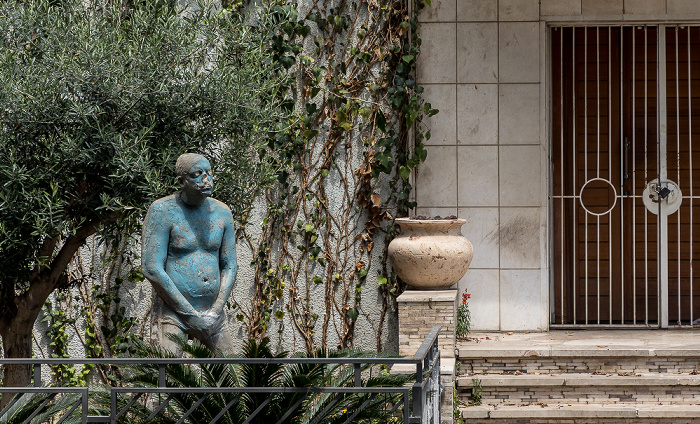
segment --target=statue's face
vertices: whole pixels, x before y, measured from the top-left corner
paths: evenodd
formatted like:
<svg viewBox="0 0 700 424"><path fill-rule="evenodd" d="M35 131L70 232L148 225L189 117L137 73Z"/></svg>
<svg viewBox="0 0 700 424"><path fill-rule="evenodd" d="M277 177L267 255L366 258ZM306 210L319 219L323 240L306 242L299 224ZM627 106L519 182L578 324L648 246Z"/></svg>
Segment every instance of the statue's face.
<svg viewBox="0 0 700 424"><path fill-rule="evenodd" d="M184 191L190 196L194 198L203 196L207 197L211 196L213 187L213 173L209 161L202 157L194 162L190 167L185 175L180 176L180 182Z"/></svg>

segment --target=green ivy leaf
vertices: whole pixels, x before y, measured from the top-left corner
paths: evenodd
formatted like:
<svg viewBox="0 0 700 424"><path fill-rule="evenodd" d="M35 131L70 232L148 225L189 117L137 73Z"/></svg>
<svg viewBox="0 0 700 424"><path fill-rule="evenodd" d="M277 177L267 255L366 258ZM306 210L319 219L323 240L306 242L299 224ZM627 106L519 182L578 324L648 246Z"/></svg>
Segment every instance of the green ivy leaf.
<svg viewBox="0 0 700 424"><path fill-rule="evenodd" d="M381 110L378 110L375 121L377 126L381 132L386 133L386 118Z"/></svg>
<svg viewBox="0 0 700 424"><path fill-rule="evenodd" d="M399 173L401 177L404 181L407 181L410 175L410 169L407 167L402 165L399 169Z"/></svg>
<svg viewBox="0 0 700 424"><path fill-rule="evenodd" d="M295 57L287 56L281 56L279 60L280 64L286 69L288 69L292 67L296 62L294 58Z"/></svg>
<svg viewBox="0 0 700 424"><path fill-rule="evenodd" d="M348 310L347 314L349 319L353 321L356 321L359 316L359 311L356 309L358 308L352 308Z"/></svg>
<svg viewBox="0 0 700 424"><path fill-rule="evenodd" d="M313 278L313 282L316 284L321 284L323 283L323 279L322 278L318 276L314 276Z"/></svg>
<svg viewBox="0 0 700 424"><path fill-rule="evenodd" d="M378 275L377 279L378 281L378 285L383 286L381 285L386 285L388 281L386 277L382 275Z"/></svg>

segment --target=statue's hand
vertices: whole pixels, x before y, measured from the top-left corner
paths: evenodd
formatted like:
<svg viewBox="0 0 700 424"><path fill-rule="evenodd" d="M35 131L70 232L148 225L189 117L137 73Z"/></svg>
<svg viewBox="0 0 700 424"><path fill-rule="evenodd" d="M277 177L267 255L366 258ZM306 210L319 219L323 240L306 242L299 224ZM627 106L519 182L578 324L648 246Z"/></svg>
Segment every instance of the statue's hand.
<svg viewBox="0 0 700 424"><path fill-rule="evenodd" d="M202 340L209 338L217 330L219 326L217 325L222 318L222 316L211 311L207 311L203 313L199 312L185 316L183 322L188 328L192 332L199 338Z"/></svg>

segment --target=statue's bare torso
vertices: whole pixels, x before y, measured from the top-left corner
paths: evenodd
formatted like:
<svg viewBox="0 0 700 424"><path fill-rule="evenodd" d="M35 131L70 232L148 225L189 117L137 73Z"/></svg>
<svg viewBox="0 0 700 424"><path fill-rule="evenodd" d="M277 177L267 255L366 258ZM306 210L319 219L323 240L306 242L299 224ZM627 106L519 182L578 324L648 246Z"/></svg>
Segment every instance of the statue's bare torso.
<svg viewBox="0 0 700 424"><path fill-rule="evenodd" d="M177 200L176 194L159 200L163 208L167 210L170 223L166 265L165 269L175 285L196 310L207 310L211 308L218 296L220 288L219 251L221 247L227 219L230 215L229 209L215 199L208 198L202 205L195 209Z"/></svg>

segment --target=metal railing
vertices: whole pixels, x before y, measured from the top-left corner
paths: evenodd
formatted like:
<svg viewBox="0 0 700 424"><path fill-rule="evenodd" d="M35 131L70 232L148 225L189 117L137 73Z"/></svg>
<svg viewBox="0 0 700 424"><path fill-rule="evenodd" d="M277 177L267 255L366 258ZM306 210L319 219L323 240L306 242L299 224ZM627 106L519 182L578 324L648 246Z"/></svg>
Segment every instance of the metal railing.
<svg viewBox="0 0 700 424"><path fill-rule="evenodd" d="M244 423L251 422L277 396L284 394L296 394L295 402L277 422L283 423L314 395L326 394L326 401L309 424L316 424L351 396L362 396L361 403L352 410L344 410L340 422L350 423L371 404L383 405L385 413L405 423L440 424L440 397L444 389L440 383L440 355L437 341L440 326L434 326L413 358L186 358L62 359L23 358L19 359L0 359L0 365L32 365L34 373L34 387L0 388L0 393L18 393L0 412L0 422L9 422L8 415L17 413L21 406L31 400L35 409L16 421L29 424L40 414L49 415L54 423L61 424L70 416L76 417L79 409L81 423L116 423L129 417L131 423L139 413L145 423L164 414L178 414L179 423L184 423L211 396L218 396L226 401L213 417L206 419L211 424L219 422L243 396L267 396L248 416ZM353 385L348 387L166 387L166 370L169 365L264 365L273 363L279 364L351 366L354 370ZM145 363L158 367L158 387L112 387L109 392L110 406L108 415L89 415L88 399L96 387L42 387L42 365L100 365L135 366ZM391 387L366 387L362 381L362 366L409 364L415 366L415 380L411 386ZM173 408L171 402L179 396L197 396L189 410ZM141 408L135 413L134 408Z"/></svg>

